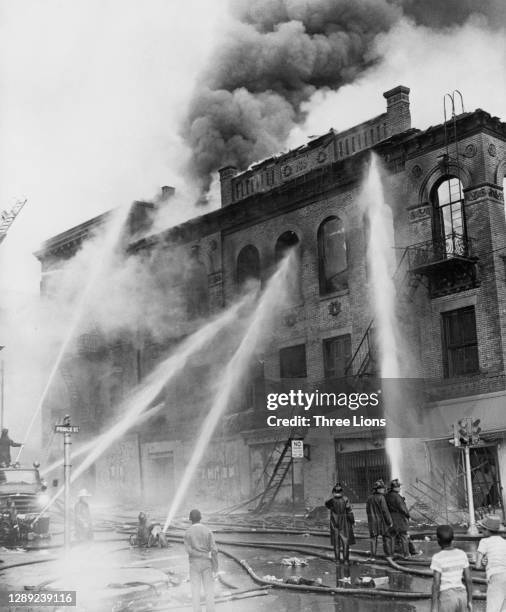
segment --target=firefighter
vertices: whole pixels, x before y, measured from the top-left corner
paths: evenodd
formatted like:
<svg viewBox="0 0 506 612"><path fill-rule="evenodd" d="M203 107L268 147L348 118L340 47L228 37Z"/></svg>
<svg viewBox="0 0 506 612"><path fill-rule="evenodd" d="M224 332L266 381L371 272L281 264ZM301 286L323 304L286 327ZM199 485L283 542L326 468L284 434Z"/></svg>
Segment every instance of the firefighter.
<svg viewBox="0 0 506 612"><path fill-rule="evenodd" d="M388 557L392 557L392 551L390 545L390 537L389 533L393 525L392 520L385 497L386 488L383 480L379 480L374 484L373 491L367 500L366 507L371 544L371 560L375 559L377 553L378 537L382 536L384 554Z"/></svg>
<svg viewBox="0 0 506 612"><path fill-rule="evenodd" d="M143 547L148 545L149 533L149 529L147 523L148 518L146 513L141 511L138 516L138 523L136 536L131 536L131 544L136 546Z"/></svg>
<svg viewBox="0 0 506 612"><path fill-rule="evenodd" d="M78 494L78 501L75 505L74 510L74 516L76 537L78 541L88 541L93 539L93 529L91 515L89 506L85 498L91 497L91 494L85 489L81 489Z"/></svg>
<svg viewBox="0 0 506 612"><path fill-rule="evenodd" d="M7 467L11 465L10 447L21 447L23 443L16 443L9 437L7 428L3 428L0 437L0 466Z"/></svg>
<svg viewBox="0 0 506 612"><path fill-rule="evenodd" d="M350 546L355 544L355 539L353 529L353 525L355 521L350 501L347 497L343 495L343 490L340 483L336 483L332 490L332 498L326 501L325 505L330 511L330 531L331 543L334 549L335 558L336 564L341 563L341 550L343 560L345 564L349 564L349 558Z"/></svg>
<svg viewBox="0 0 506 612"><path fill-rule="evenodd" d="M392 520L393 525L390 531L390 550L392 554L395 550L395 542L397 538L400 543L402 556L406 557L410 557L409 546L408 531L410 515L403 496L400 495L400 490L401 484L398 478L391 481L390 489L386 495L386 501Z"/></svg>

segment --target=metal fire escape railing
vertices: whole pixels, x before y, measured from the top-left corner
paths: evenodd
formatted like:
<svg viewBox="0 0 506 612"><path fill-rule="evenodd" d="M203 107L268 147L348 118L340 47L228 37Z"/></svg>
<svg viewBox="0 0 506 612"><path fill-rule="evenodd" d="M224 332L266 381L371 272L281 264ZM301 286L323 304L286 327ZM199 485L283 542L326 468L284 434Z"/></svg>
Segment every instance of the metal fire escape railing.
<svg viewBox="0 0 506 612"><path fill-rule="evenodd" d="M285 443L281 450L274 448L273 453L279 455L276 463L267 485L261 496L259 501L254 510L255 513L265 512L269 510L287 475L293 463L293 459L291 453L291 437Z"/></svg>
<svg viewBox="0 0 506 612"><path fill-rule="evenodd" d="M374 320L371 320L358 346L347 365L345 369L345 375L348 376L361 377L367 372L370 365L374 366L373 347L373 326Z"/></svg>
<svg viewBox="0 0 506 612"><path fill-rule="evenodd" d="M408 247L408 254L409 270L414 271L423 269L435 264L452 259L459 259L470 260L474 259L472 239L461 234L452 233L443 237L420 243Z"/></svg>
<svg viewBox="0 0 506 612"><path fill-rule="evenodd" d="M374 319L372 319L366 329L363 336L345 369L345 376L349 377L360 378L365 375L374 373L376 358L375 352L374 331ZM409 270L400 278L400 272L403 268L403 263L407 258L409 264L409 249L413 247L406 247L398 263L392 278L397 289L404 284L409 274ZM409 285L410 292L416 289L417 285L410 282Z"/></svg>

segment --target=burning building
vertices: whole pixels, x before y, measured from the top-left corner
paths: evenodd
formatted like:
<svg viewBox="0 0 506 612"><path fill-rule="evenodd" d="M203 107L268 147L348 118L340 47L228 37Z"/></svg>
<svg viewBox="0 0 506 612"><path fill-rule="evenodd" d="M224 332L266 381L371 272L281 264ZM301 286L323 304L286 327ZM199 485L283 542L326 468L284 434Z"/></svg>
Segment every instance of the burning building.
<svg viewBox="0 0 506 612"><path fill-rule="evenodd" d="M432 510L419 506L422 515L465 506L461 451L450 443L454 425L467 416L481 419L480 443L471 450L475 506L504 508L501 483L506 478L505 425L506 385L506 223L504 207L504 179L506 172L506 124L482 110L457 114L423 132L411 127L409 89L401 85L385 92L386 112L343 132L331 131L296 149L252 165L244 172L228 165L220 170L221 208L159 233L132 231L125 243L130 258L149 259L151 272L158 277L159 297L177 289L180 318L162 337L132 329L110 341L98 331L80 335L61 366L59 379L43 410L46 431L67 412L83 426L83 438L93 437L115 417L114 405L207 318L231 304L249 283L263 287L287 249L296 249L297 283L266 348L251 359L249 378L223 416L194 477L189 499L205 499L211 508L246 503L260 510L276 505L319 506L335 481L340 480L353 503L363 503L376 479L392 477L385 441L390 430L371 421L371 425L306 427L302 421L290 426L267 425L269 393L375 389L381 385L375 305L370 298L371 268L367 255L371 229L362 206L363 185L373 152L379 159L385 199L392 212L392 243L386 246L395 257L395 310L402 378L408 385L401 404L389 415L396 436L401 437L402 475L411 504L429 499ZM189 458L207 406L209 382L220 377L220 364L204 353L190 362L183 378L156 398L163 407L109 448L93 467L94 484L125 498L144 497L153 503L169 503ZM47 241L36 255L41 260L43 279L59 268L102 219L98 218ZM168 259L186 262L175 276L165 275ZM303 440L303 458L291 458L291 439ZM144 223L149 205L137 203L135 223ZM320 410L328 418L351 416L348 410ZM308 413L279 410L278 417L303 416ZM158 204L170 207L170 196Z"/></svg>

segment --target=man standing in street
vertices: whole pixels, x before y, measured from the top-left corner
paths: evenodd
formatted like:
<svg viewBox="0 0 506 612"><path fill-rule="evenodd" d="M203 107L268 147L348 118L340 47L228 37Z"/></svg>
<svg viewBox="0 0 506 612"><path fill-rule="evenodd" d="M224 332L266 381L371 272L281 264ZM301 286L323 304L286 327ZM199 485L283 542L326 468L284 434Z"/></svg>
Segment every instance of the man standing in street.
<svg viewBox="0 0 506 612"><path fill-rule="evenodd" d="M330 511L330 529L331 543L333 547L335 556L335 560L338 565L341 561L341 551L344 564L349 565L350 546L355 545L355 539L353 530L353 526L355 521L350 501L347 497L343 495L343 489L340 483L336 483L332 490L332 498L326 501L325 505Z"/></svg>
<svg viewBox="0 0 506 612"><path fill-rule="evenodd" d="M398 538L401 544L402 552L402 556L409 557L409 550L408 531L410 515L404 499L400 494L400 490L401 484L397 478L391 481L390 489L386 495L386 501L391 517L393 525L391 530L390 553L394 554L396 539Z"/></svg>
<svg viewBox="0 0 506 612"><path fill-rule="evenodd" d="M81 489L78 494L78 501L75 505L74 510L75 531L77 540L81 542L88 541L93 539L93 528L90 509L86 499L92 496L86 489Z"/></svg>
<svg viewBox="0 0 506 612"><path fill-rule="evenodd" d="M201 513L197 508L190 511L189 519L193 525L186 532L184 538L184 545L189 557L190 573L190 580L192 593L193 609L194 612L201 612L201 605L200 601L201 589L203 583L206 601L206 612L215 612L213 573L218 572L217 553L217 549L212 532L206 527L200 523L201 519Z"/></svg>

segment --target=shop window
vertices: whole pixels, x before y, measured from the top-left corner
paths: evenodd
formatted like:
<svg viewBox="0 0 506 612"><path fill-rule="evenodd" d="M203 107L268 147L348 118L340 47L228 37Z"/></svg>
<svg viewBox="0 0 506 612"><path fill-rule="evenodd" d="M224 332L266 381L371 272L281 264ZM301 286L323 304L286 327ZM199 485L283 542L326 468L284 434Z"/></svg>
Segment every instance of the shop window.
<svg viewBox="0 0 506 612"><path fill-rule="evenodd" d="M346 238L342 221L336 217L330 217L321 224L317 235L318 247L319 269L319 278L320 294L322 295L347 288L347 257Z"/></svg>
<svg viewBox="0 0 506 612"><path fill-rule="evenodd" d="M324 340L323 345L324 366L325 378L340 378L345 376L346 367L351 359L351 336L348 334Z"/></svg>
<svg viewBox="0 0 506 612"><path fill-rule="evenodd" d="M280 378L307 378L306 352L305 345L303 344L293 346L284 348L279 351L280 365Z"/></svg>
<svg viewBox="0 0 506 612"><path fill-rule="evenodd" d="M444 374L445 378L449 378L479 372L478 345L477 340L475 310L473 306L464 308L448 312L442 313L443 339L443 356Z"/></svg>

